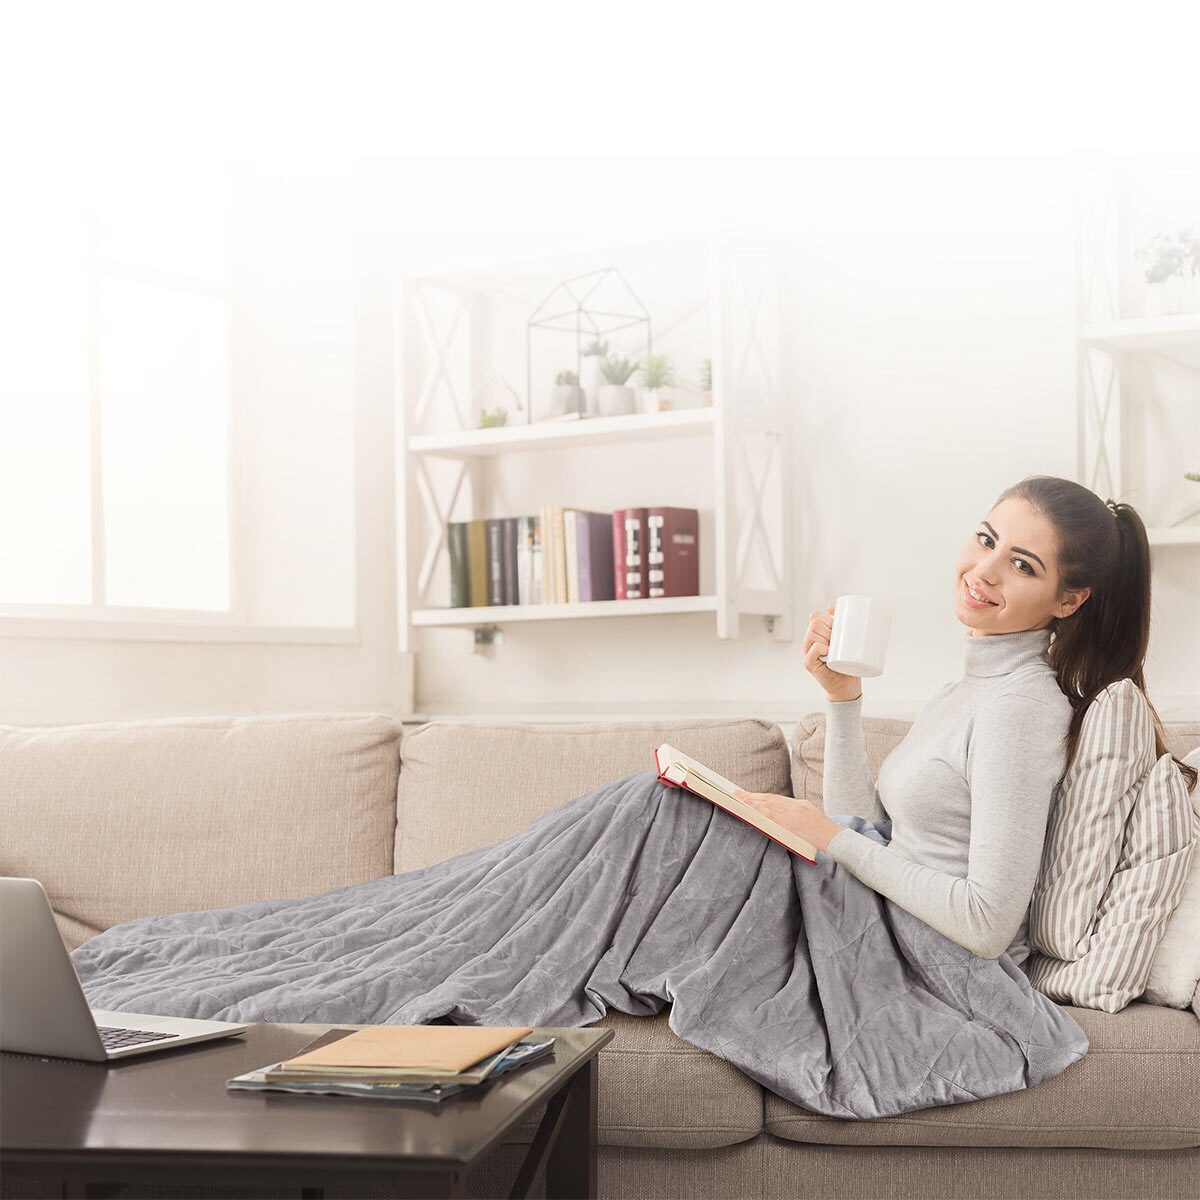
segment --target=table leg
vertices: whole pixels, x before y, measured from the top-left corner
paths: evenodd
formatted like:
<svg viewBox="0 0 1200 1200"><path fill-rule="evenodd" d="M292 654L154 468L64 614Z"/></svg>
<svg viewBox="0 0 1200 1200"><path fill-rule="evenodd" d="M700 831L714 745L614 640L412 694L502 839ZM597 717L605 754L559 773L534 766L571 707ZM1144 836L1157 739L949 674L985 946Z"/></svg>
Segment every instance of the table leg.
<svg viewBox="0 0 1200 1200"><path fill-rule="evenodd" d="M558 1137L551 1148L546 1168L546 1200L596 1200L598 1193L598 1156L597 1137L598 1115L598 1062L593 1056L576 1074L568 1085L566 1107Z"/></svg>

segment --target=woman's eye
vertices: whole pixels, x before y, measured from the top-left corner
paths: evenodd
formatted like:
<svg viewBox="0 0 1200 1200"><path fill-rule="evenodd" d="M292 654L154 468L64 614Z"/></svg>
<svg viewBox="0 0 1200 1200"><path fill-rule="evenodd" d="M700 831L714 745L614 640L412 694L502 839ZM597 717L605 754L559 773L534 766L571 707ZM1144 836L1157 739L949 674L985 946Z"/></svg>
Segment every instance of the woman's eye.
<svg viewBox="0 0 1200 1200"><path fill-rule="evenodd" d="M1025 573L1029 575L1034 575L1035 573L1033 569L1027 561L1016 557L1013 561L1021 564L1022 569L1021 573ZM992 540L989 534L982 532L977 533L977 538L981 539L989 544Z"/></svg>

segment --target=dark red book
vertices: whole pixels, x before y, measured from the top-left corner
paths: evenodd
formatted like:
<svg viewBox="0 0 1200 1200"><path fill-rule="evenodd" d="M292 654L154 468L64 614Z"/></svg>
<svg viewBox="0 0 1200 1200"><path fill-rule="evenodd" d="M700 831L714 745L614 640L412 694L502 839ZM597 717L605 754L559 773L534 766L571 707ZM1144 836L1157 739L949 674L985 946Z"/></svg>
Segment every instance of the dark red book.
<svg viewBox="0 0 1200 1200"><path fill-rule="evenodd" d="M624 509L625 552L624 557L625 591L627 599L648 598L645 574L645 549L647 541L647 516L648 510L644 507Z"/></svg>
<svg viewBox="0 0 1200 1200"><path fill-rule="evenodd" d="M625 560L625 537L624 522L626 509L617 509L612 514L612 534L614 577L614 598L618 600L626 599Z"/></svg>
<svg viewBox="0 0 1200 1200"><path fill-rule="evenodd" d="M698 510L674 507L651 507L647 511L646 569L648 598L699 595L699 557Z"/></svg>

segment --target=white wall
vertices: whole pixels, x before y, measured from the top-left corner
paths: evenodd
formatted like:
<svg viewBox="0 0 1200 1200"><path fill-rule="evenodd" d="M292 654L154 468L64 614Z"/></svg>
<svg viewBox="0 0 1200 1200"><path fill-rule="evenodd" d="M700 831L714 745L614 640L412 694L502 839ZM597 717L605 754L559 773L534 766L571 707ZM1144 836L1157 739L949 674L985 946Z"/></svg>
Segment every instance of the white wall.
<svg viewBox="0 0 1200 1200"><path fill-rule="evenodd" d="M828 160L785 175L768 165L748 163L743 207L787 237L787 367L796 400L793 473L797 627L843 591L886 595L896 606L887 672L866 684L866 713L912 718L937 687L961 674L965 628L955 620L953 568L957 552L1003 488L1029 474L1076 475L1076 342L1072 165L1064 160L931 162ZM475 654L469 629L420 629L415 632L417 708L431 716L505 715L544 719L742 713L788 722L822 706L822 695L802 667L801 640L777 644L755 619L743 618L739 640L717 641L711 615L511 624L500 647ZM1147 667L1148 686L1164 717L1200 716L1198 625L1194 610L1200 551L1184 547L1155 550L1155 634ZM644 480L622 480L626 493L644 493ZM531 226L543 213L529 210L522 219Z"/></svg>

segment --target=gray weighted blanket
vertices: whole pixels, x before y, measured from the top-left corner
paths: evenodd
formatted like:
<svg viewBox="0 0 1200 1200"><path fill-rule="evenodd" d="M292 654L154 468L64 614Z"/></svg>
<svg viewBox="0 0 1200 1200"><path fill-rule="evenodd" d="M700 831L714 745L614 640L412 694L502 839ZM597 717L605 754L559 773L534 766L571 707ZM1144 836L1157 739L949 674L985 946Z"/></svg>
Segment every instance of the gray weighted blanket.
<svg viewBox="0 0 1200 1200"><path fill-rule="evenodd" d="M110 929L74 951L73 960L94 1008L247 1021L420 1024L446 1016L456 1023L587 1026L611 1008L634 1015L654 1015L670 1002L670 1029L802 1108L842 1118L873 1118L1016 1091L1059 1074L1088 1051L1087 1037L1066 1011L1036 991L1010 958L980 959L869 888L824 853L812 866L708 802L663 784L647 771L624 776L559 806L504 841L419 870L300 898L140 919ZM890 822L836 819L882 844L890 840Z"/></svg>

